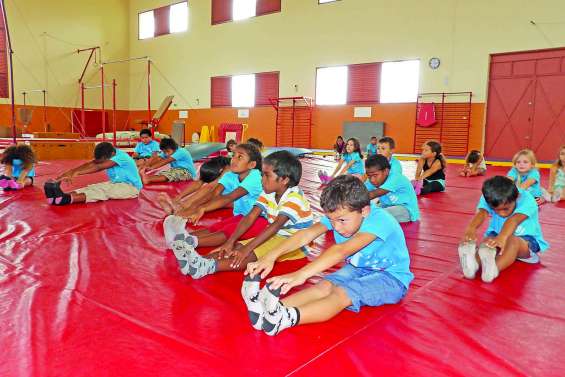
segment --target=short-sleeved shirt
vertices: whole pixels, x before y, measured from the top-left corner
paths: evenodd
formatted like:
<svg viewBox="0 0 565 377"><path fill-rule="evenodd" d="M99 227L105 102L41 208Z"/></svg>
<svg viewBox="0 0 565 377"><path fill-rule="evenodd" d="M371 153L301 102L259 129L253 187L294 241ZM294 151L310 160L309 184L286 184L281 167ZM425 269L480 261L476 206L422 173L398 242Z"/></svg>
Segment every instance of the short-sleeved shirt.
<svg viewBox="0 0 565 377"><path fill-rule="evenodd" d="M269 194L262 192L255 204L258 207L262 210L262 215L267 219L269 223L273 223L278 215L284 215L289 219L277 233L279 236L288 237L300 230L310 227L313 223L313 217L310 204L299 187L295 186L287 189L281 197L277 204L274 192Z"/></svg>
<svg viewBox="0 0 565 377"><path fill-rule="evenodd" d="M389 161L391 167L390 170L390 174L397 175L397 174L402 175L402 173L403 175L402 166L399 160L398 160L393 156L392 156Z"/></svg>
<svg viewBox="0 0 565 377"><path fill-rule="evenodd" d="M347 171L348 174L358 174L363 175L365 172L363 162L361 157L358 152L355 152L351 153L347 153L342 156L343 160L347 163L354 161L354 162L351 166Z"/></svg>
<svg viewBox="0 0 565 377"><path fill-rule="evenodd" d="M542 233L538 215L538 206L533 196L525 190L519 189L519 194L514 212L506 218L500 216L490 207L483 196L481 196L477 209L484 209L492 217L485 235L491 232L500 233L506 220L514 214L519 213L528 217L523 222L519 224L513 234L518 237L523 236L532 236L538 243L542 252L548 249L549 245L544 239Z"/></svg>
<svg viewBox="0 0 565 377"><path fill-rule="evenodd" d="M234 216L241 215L245 216L250 212L262 191L261 172L256 169L252 169L246 177L241 182L239 179L239 175L232 172L226 172L220 179L218 183L222 185L224 188L222 195L227 195L240 187L246 190L247 194L234 201L233 206L233 212Z"/></svg>
<svg viewBox="0 0 565 377"><path fill-rule="evenodd" d="M142 142L138 142L135 147L134 152L141 157L150 157L154 154L152 153L160 152L159 144L155 140L151 140L150 142L146 144Z"/></svg>
<svg viewBox="0 0 565 377"><path fill-rule="evenodd" d="M528 180L531 179L535 180L535 183L526 189L526 190L536 198L542 197L540 182L540 174L538 169L534 168L529 171L525 174L520 174L517 169L514 167L508 172L507 176L511 178L515 181L517 185L519 185Z"/></svg>
<svg viewBox="0 0 565 377"><path fill-rule="evenodd" d="M389 174L386 180L379 188L388 191L388 193L378 198L380 206L384 208L394 206L404 206L409 212L411 221L418 221L420 218L420 214L416 195L410 180L403 175L395 174L397 175ZM365 185L370 192L377 189L368 179L365 184Z"/></svg>
<svg viewBox="0 0 565 377"><path fill-rule="evenodd" d="M366 148L367 156L377 155L377 146L370 143L369 143Z"/></svg>
<svg viewBox="0 0 565 377"><path fill-rule="evenodd" d="M22 171L25 170L24 165L22 160L18 159L13 159L12 162L12 176L17 179L19 178ZM33 164L31 169L27 174L28 177L35 177L35 164Z"/></svg>
<svg viewBox="0 0 565 377"><path fill-rule="evenodd" d="M106 170L107 175L112 183L127 183L135 187L140 191L142 188L142 182L134 159L125 152L119 149L115 149L115 155L109 159L117 164L116 165Z"/></svg>
<svg viewBox="0 0 565 377"><path fill-rule="evenodd" d="M415 276L409 270L410 259L403 232L397 220L385 210L371 205L370 214L364 218L358 233L368 233L376 236L376 239L363 248L347 258L346 262L355 267L388 272L401 282L407 288ZM344 243L350 239L343 236L333 229L329 218L323 216L320 222L329 230L333 230L334 237L337 244Z"/></svg>
<svg viewBox="0 0 565 377"><path fill-rule="evenodd" d="M193 179L197 176L192 157L189 151L183 148L179 148L170 156L175 160L170 163L171 168L178 168L186 170L190 173ZM167 159L169 157L165 153L161 152L160 157Z"/></svg>

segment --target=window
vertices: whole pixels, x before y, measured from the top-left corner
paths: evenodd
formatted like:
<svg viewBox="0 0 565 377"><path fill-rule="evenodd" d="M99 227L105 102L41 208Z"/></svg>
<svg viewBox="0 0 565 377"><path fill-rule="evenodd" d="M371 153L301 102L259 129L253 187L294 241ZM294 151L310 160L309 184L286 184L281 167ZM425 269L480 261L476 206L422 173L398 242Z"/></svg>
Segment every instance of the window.
<svg viewBox="0 0 565 377"><path fill-rule="evenodd" d="M419 85L419 60L410 60L412 61L390 62L382 63L380 93L380 103L387 103L416 102Z"/></svg>
<svg viewBox="0 0 565 377"><path fill-rule="evenodd" d="M139 39L146 39L168 34L183 32L188 29L188 1L182 2L154 9L149 11L143 12L139 14Z"/></svg>
<svg viewBox="0 0 565 377"><path fill-rule="evenodd" d="M321 105L336 105L345 104L347 99L348 70L348 66L337 66L339 67L317 68L316 85L316 104Z"/></svg>
<svg viewBox="0 0 565 377"><path fill-rule="evenodd" d="M279 92L279 72L266 72L261 73L242 75L211 77L211 107L248 107L270 105L269 98L278 98Z"/></svg>
<svg viewBox="0 0 565 377"><path fill-rule="evenodd" d="M264 15L281 11L281 0L212 0L212 17L211 21L212 25L218 24L226 22L247 19L251 17Z"/></svg>

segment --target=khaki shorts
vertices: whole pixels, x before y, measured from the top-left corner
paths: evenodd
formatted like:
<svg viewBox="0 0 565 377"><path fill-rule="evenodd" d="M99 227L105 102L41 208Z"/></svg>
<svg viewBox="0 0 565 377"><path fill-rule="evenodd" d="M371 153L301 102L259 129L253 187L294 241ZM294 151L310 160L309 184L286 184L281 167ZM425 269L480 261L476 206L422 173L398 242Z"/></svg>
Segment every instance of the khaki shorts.
<svg viewBox="0 0 565 377"><path fill-rule="evenodd" d="M128 199L137 198L139 194L139 190L135 187L126 183L119 183L104 182L100 183L96 183L80 189L75 190L75 192L85 194L87 203L91 202L102 201L113 199Z"/></svg>
<svg viewBox="0 0 565 377"><path fill-rule="evenodd" d="M191 174L185 169L179 168L172 168L158 173L156 174L164 176L171 182L175 182L191 180L192 178Z"/></svg>
<svg viewBox="0 0 565 377"><path fill-rule="evenodd" d="M280 245L284 241L289 238L278 235L275 235L269 239L261 245L253 250L258 259L265 255L273 249ZM277 261L283 261L300 259L305 257L307 253L307 249L302 248L290 252L283 255L278 258ZM240 243L245 244L249 243L253 239L247 239L249 240L239 241Z"/></svg>

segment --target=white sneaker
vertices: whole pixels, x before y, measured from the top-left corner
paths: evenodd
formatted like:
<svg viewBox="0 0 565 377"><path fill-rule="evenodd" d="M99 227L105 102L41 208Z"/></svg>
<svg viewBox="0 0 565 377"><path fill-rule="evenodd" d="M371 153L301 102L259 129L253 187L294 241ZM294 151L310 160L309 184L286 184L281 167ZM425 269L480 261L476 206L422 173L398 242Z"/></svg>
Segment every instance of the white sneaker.
<svg viewBox="0 0 565 377"><path fill-rule="evenodd" d="M479 267L476 257L476 244L473 242L464 242L459 245L458 251L460 262L464 277L468 279L474 279Z"/></svg>
<svg viewBox="0 0 565 377"><path fill-rule="evenodd" d="M490 283L491 282L498 277L499 273L495 258L497 253L496 249L487 246L482 243L478 250L479 258L480 258L482 271L481 278L484 282Z"/></svg>
<svg viewBox="0 0 565 377"><path fill-rule="evenodd" d="M179 216L174 215L170 215L165 218L163 224L164 232L167 248L172 248L172 244L175 240L175 236L179 234L183 234L188 235L188 233L185 228L187 220Z"/></svg>

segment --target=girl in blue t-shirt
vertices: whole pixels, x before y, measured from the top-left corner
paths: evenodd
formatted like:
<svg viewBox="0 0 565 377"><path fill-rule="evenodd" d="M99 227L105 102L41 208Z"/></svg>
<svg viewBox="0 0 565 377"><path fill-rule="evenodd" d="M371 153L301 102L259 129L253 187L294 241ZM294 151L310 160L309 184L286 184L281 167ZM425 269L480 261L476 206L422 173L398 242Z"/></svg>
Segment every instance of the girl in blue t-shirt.
<svg viewBox="0 0 565 377"><path fill-rule="evenodd" d="M363 157L358 139L354 138L351 138L347 140L345 151L336 168L330 178L331 179L339 175L348 174L356 176L361 179L365 173L363 163Z"/></svg>
<svg viewBox="0 0 565 377"><path fill-rule="evenodd" d="M536 166L537 161L534 152L528 149L523 149L515 154L512 161L513 163L513 168L508 172L507 176L514 181L517 187L527 191L535 198L538 205L544 202L540 184L540 174Z"/></svg>
<svg viewBox="0 0 565 377"><path fill-rule="evenodd" d="M34 167L36 160L35 156L29 145L21 144L8 147L2 155L1 162L5 166L4 174L0 176L0 186L4 191L17 190L21 189L27 186L32 186L35 173Z"/></svg>

